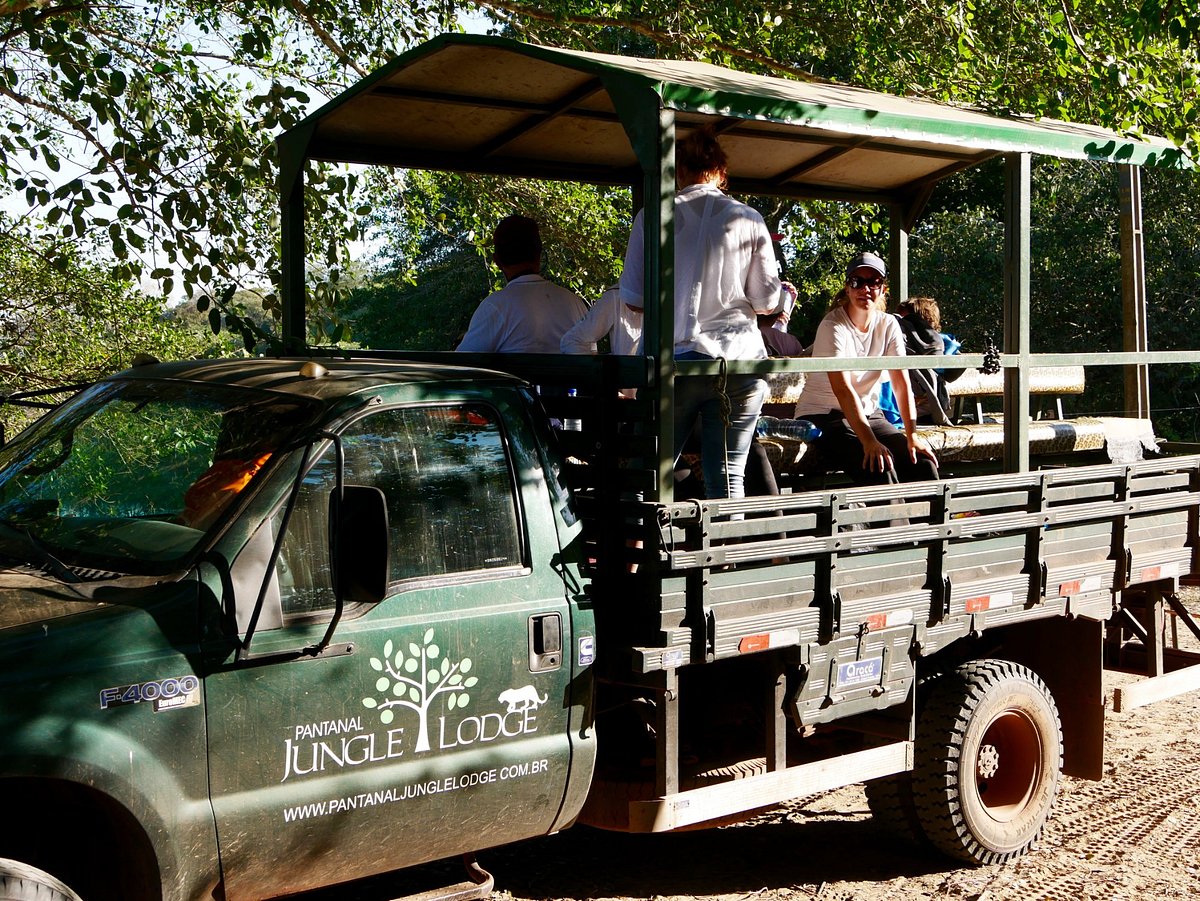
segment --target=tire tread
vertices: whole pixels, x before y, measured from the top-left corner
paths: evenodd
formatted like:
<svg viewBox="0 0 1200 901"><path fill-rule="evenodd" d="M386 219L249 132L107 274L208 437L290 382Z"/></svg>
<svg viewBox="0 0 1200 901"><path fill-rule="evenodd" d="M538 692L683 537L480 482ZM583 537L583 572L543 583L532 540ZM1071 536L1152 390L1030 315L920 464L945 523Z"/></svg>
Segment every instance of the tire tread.
<svg viewBox="0 0 1200 901"><path fill-rule="evenodd" d="M1042 680L1034 672L1019 664L999 658L967 663L946 673L933 683L917 726L916 766L912 774L913 806L923 834L935 848L959 860L979 865L1007 862L1028 852L1040 837L1052 807L1062 763L1061 722L1052 697ZM1057 767L1054 773L1050 804L1037 830L1016 848L1001 853L984 846L971 832L958 797L961 746L971 722L971 715L998 686L1011 679L1022 682L1044 698L1051 713L1057 742Z"/></svg>

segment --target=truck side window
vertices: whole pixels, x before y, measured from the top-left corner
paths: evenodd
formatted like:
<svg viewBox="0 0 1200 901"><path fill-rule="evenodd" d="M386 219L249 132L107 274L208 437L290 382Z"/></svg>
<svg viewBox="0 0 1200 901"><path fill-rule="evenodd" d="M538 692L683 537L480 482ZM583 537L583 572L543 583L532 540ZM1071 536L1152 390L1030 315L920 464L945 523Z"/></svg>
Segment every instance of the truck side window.
<svg viewBox="0 0 1200 901"><path fill-rule="evenodd" d="M388 504L391 544L390 582L520 566L523 561L512 470L497 415L490 408L473 405L391 409L355 422L343 435L346 461L345 483L379 487L384 493ZM284 614L306 614L334 606L328 570L328 499L335 485L335 455L330 448L307 474L282 547L279 576Z"/></svg>

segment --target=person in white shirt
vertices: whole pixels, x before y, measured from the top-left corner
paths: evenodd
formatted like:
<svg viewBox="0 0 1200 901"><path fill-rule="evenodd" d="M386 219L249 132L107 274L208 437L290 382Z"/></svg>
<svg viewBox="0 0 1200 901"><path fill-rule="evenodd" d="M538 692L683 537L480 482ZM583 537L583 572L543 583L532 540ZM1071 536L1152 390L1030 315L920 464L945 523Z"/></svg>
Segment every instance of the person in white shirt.
<svg viewBox="0 0 1200 901"><path fill-rule="evenodd" d="M643 311L625 304L620 298L618 288L614 286L607 289L598 301L592 305L585 317L578 322L564 335L560 344L561 351L566 354L596 354L598 342L607 335L611 354L626 356L639 354L641 350ZM619 389L620 396L631 398L636 397L636 388Z"/></svg>
<svg viewBox="0 0 1200 901"><path fill-rule="evenodd" d="M578 322L563 336L560 346L561 352L571 354L595 354L597 342L607 335L610 340L610 352L615 355L634 355L639 353L642 331L643 311L641 307L632 307L622 301L617 286L605 290L598 301L592 305L585 317Z"/></svg>
<svg viewBox="0 0 1200 901"><path fill-rule="evenodd" d="M675 150L678 190L675 200L674 309L674 355L676 360L763 360L766 355L755 314L773 312L780 307L781 284L770 235L759 212L725 195L727 159L712 131L698 130L680 141ZM697 418L701 421L702 458L706 497L743 497L745 462L766 390L766 381L756 376L732 375L722 380L709 377L680 377L675 381L675 451L676 460ZM639 212L633 224L619 287L622 302L637 308L644 307L644 213Z"/></svg>
<svg viewBox="0 0 1200 901"><path fill-rule="evenodd" d="M559 354L562 336L587 313L587 305L577 295L547 280L540 274L542 245L537 221L524 216L514 215L501 220L493 234L493 260L505 275L506 286L483 300L473 315L466 333L456 349L461 352L545 353Z"/></svg>
<svg viewBox="0 0 1200 901"><path fill-rule="evenodd" d="M888 370L905 431L899 432L878 409L882 370L810 373L796 406L796 416L810 420L823 430L815 444L825 461L842 467L856 484L880 484L938 479L937 459L916 433L915 403L906 369ZM848 358L906 355L904 337L896 318L886 313L886 267L881 257L867 251L854 257L846 268L846 283L836 298L834 308L821 320L811 351L813 357Z"/></svg>

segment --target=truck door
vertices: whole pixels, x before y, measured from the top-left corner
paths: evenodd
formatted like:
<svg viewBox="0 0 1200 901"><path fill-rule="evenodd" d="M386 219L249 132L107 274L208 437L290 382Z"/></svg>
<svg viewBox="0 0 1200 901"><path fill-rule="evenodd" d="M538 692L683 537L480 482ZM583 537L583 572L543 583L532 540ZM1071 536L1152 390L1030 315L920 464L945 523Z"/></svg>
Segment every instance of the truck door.
<svg viewBox="0 0 1200 901"><path fill-rule="evenodd" d="M316 643L327 628L333 601L329 578L328 507L337 459L330 447L307 472L288 523L267 605L250 648L258 663L226 660L207 678L212 793L228 899L281 894L547 833L562 802L570 760L568 731L570 624L563 585L550 564L558 551L545 483L519 409L503 410L482 401L386 408L359 419L344 432L345 482L379 487L387 497L391 542L389 596L379 604L348 608L334 638L335 653L290 659L263 656ZM270 547L283 519L283 504L266 522L268 541L252 537L243 554L263 558L254 543Z"/></svg>

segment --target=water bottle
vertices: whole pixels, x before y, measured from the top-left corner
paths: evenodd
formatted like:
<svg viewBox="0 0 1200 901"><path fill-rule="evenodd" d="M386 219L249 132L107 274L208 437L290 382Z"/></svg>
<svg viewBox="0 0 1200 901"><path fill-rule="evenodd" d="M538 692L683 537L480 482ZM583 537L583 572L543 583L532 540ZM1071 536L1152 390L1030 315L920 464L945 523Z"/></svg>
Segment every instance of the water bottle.
<svg viewBox="0 0 1200 901"><path fill-rule="evenodd" d="M786 419L767 416L760 416L756 426L756 435L760 438L771 438L806 442L811 441L821 436L821 429L809 420L803 419Z"/></svg>
<svg viewBox="0 0 1200 901"><path fill-rule="evenodd" d="M569 431L582 431L582 421L577 418L563 418L563 429ZM572 398L577 396L577 389L571 388L567 390L567 395Z"/></svg>

